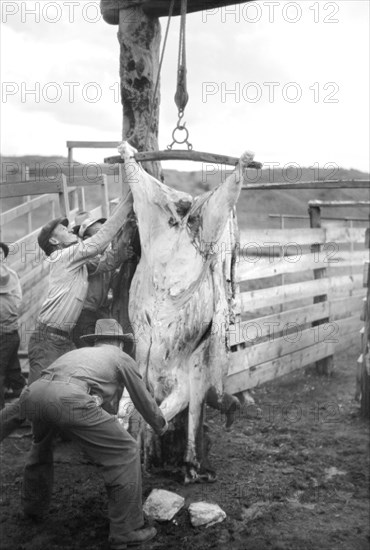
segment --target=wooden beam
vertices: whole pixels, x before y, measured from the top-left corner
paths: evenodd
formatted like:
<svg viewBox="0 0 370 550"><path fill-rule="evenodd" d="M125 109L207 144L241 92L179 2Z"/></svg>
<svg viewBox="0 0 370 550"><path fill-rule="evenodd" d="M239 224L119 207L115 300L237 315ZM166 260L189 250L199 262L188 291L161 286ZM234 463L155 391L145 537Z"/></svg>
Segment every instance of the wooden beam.
<svg viewBox="0 0 370 550"><path fill-rule="evenodd" d="M121 9L126 12L125 16L129 21L133 18L131 8L138 9L142 9L143 13L153 18L168 17L170 4L170 0L101 0L101 11L104 21L109 24L116 25L119 23L119 13ZM244 4L252 0L188 0L187 5L187 13L191 13L201 11L210 10L208 17L214 16L218 10L225 6L237 4ZM174 1L173 16L178 16L181 12L181 4L179 0ZM243 17L239 9L239 18Z"/></svg>
<svg viewBox="0 0 370 550"><path fill-rule="evenodd" d="M348 227L340 226L342 227L328 225L325 229L326 235L326 242L345 243L365 243L365 237L366 227Z"/></svg>
<svg viewBox="0 0 370 550"><path fill-rule="evenodd" d="M310 208L311 207L336 207L334 208L341 207L364 206L370 206L370 201L328 201L312 200L308 202ZM367 185L363 187L365 188L369 188L370 190L370 183L366 181Z"/></svg>
<svg viewBox="0 0 370 550"><path fill-rule="evenodd" d="M330 292L330 296L336 296L340 293L352 291L361 288L362 280L362 275L347 276L329 277L318 280L310 280L302 282L287 284L283 286L278 286L243 292L239 296L240 305L242 312L247 312L282 303L287 304L294 301L310 298L316 295L321 295Z"/></svg>
<svg viewBox="0 0 370 550"><path fill-rule="evenodd" d="M239 158L225 155L189 150L162 150L160 151L151 151L139 152L135 155L135 159L137 162L167 160L188 160L198 162L203 162L215 164L222 164L234 166L238 163ZM124 162L120 156L112 156L104 159L104 162L108 164L119 164Z"/></svg>
<svg viewBox="0 0 370 550"><path fill-rule="evenodd" d="M317 343L289 354L263 363L252 369L247 368L240 372L226 377L225 384L225 391L229 393L234 394L257 386L261 384L287 374L326 357L334 353L334 344L325 342L319 342ZM247 354L245 354L245 366L247 366Z"/></svg>
<svg viewBox="0 0 370 550"><path fill-rule="evenodd" d="M346 216L338 217L332 216L328 217L324 216L321 216L321 220L329 221L330 222L331 220L336 221L341 221L343 224L343 221L356 221L363 222L361 221L368 222L370 217L370 216L370 214L368 218L364 217L354 217ZM277 214L269 214L268 217L271 218L281 218L282 216L286 219L309 219L309 216L307 215Z"/></svg>
<svg viewBox="0 0 370 550"><path fill-rule="evenodd" d="M230 354L230 366L237 362L242 370L226 377L225 382L225 391L234 394L257 386L261 384L287 374L310 364L315 363L331 356L336 352L340 351L348 347L358 335L358 331L360 327L358 316L355 316L332 322L332 325L335 330L330 334L322 333L323 339L305 347L289 353L285 347L286 354L277 356L272 359L250 367L248 360L248 352L251 348ZM306 334L309 334L309 328ZM311 329L312 334L315 332ZM331 339L336 340L332 342Z"/></svg>
<svg viewBox="0 0 370 550"><path fill-rule="evenodd" d="M89 179L83 176L75 176L69 179L67 183L68 188L69 187L86 187L102 185L105 180L103 179L107 176L103 174L104 175L98 176L94 179Z"/></svg>
<svg viewBox="0 0 370 550"><path fill-rule="evenodd" d="M61 178L55 181L35 181L23 182L8 184L0 184L0 198L2 199L14 197L21 197L29 195L42 195L46 193L59 193L63 192L63 178Z"/></svg>
<svg viewBox="0 0 370 550"><path fill-rule="evenodd" d="M116 148L120 145L121 141L67 141L66 144L68 149L81 148L94 148L98 149L111 148ZM73 162L73 157L71 157L71 161Z"/></svg>
<svg viewBox="0 0 370 550"><path fill-rule="evenodd" d="M245 257L241 256L237 265L237 280L240 282L244 281L274 277L278 275L290 273L297 273L305 271L332 268L337 268L362 266L367 257L365 252L359 251L351 253L347 251L332 253L328 251L319 251L315 250L311 253L304 254L298 245L296 252L292 251L291 255L285 255L285 257L268 255L262 256L259 251L252 253L250 249L246 252ZM253 243L251 243L249 248L253 248Z"/></svg>
<svg viewBox="0 0 370 550"><path fill-rule="evenodd" d="M336 180L318 181L296 182L263 183L250 184L244 180L245 185L241 189L246 191L253 190L269 190L292 189L343 189L348 188L350 189L355 188L370 189L370 180ZM334 204L327 206L354 206L370 204L365 201L332 201Z"/></svg>
<svg viewBox="0 0 370 550"><path fill-rule="evenodd" d="M319 304L311 304L307 306L291 309L275 314L249 320L230 325L228 332L229 338L229 345L234 346L246 341L253 344L260 339L268 336L270 341L278 334L284 331L290 323L296 325L303 326L310 322L327 317L329 313L329 302L323 302Z"/></svg>
<svg viewBox="0 0 370 550"><path fill-rule="evenodd" d="M280 246L285 247L288 243L293 243L297 245L311 245L313 242L324 243L326 238L324 228L313 229L305 228L283 229L258 229L248 228L240 230L240 247L242 251L243 246L254 243L261 247L271 247L273 243L279 243Z"/></svg>
<svg viewBox="0 0 370 550"><path fill-rule="evenodd" d="M27 202L6 211L0 214L0 225L2 226L12 221L17 218L30 212L46 204L54 202L58 199L56 196L45 194L46 195L41 195Z"/></svg>

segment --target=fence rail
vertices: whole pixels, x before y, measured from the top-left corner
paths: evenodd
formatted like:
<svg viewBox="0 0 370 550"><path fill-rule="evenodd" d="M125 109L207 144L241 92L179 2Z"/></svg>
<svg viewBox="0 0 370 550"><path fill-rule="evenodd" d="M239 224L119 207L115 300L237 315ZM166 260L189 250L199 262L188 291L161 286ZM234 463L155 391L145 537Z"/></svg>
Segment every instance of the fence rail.
<svg viewBox="0 0 370 550"><path fill-rule="evenodd" d="M237 279L240 287L246 286L251 288L238 293L237 300L239 314L235 323L229 327L228 337L232 352L225 388L232 393L240 392L313 363L324 372L332 367L334 353L344 349L357 340L361 328L360 313L365 293L363 286L363 265L368 256L368 250L355 251L353 246L365 243L366 227L333 226L321 219L321 208L334 206L334 201L309 201L311 227L291 229L253 229L240 231L240 256L237 265ZM266 254L266 247L272 251L272 246L285 250L285 254ZM282 283L281 276L289 276L292 280ZM350 206L359 201L345 201L344 206ZM335 201L336 205L344 205Z"/></svg>

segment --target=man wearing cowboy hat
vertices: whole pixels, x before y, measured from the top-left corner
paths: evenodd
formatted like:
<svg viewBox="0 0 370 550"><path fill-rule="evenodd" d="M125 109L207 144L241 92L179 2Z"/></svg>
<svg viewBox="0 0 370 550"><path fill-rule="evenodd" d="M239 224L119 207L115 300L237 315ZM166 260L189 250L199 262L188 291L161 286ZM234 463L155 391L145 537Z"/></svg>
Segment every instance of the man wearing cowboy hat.
<svg viewBox="0 0 370 550"><path fill-rule="evenodd" d="M116 417L109 413L112 402L118 403L126 387L135 406L144 419L159 436L167 430L167 422L154 399L147 390L134 360L122 351L124 345L133 338L133 334L124 334L118 322L113 319L102 319L97 321L94 334L81 337L95 344L94 348L83 348L72 351L59 358L41 373L41 377L30 385L22 394L21 403L25 416L33 422L34 432L34 441L25 466L22 494L23 509L28 516L40 518L48 509L52 490L53 464L51 441L54 429L60 428L79 444L93 461L100 466L108 494L108 512L110 523L109 539L112 550L121 550L129 545L143 543L155 536L155 528L143 528L144 523L141 499L142 495L140 455L138 444L125 429Z"/></svg>
<svg viewBox="0 0 370 550"><path fill-rule="evenodd" d="M5 406L5 386L12 389L14 396L18 396L25 385L25 379L22 374L18 356L18 352L20 341L18 330L18 323L19 309L22 299L22 294L20 282L17 273L8 267L4 262L8 255L9 249L5 243L0 242L0 410Z"/></svg>
<svg viewBox="0 0 370 550"><path fill-rule="evenodd" d="M88 279L88 288L86 297L79 317L74 328L73 335L73 340L76 347L83 347L89 345L80 339L80 337L90 332L94 331L95 324L98 319L110 317L109 310L108 294L115 270L125 261L129 260L134 256L134 252L131 246L128 246L125 240L125 234L122 232L118 239L116 237L112 244L111 248L105 252L104 256L95 258L87 265L89 274ZM101 228L106 221L106 218L95 219L91 217L82 220L80 225L74 227L76 234L83 240L93 237Z"/></svg>

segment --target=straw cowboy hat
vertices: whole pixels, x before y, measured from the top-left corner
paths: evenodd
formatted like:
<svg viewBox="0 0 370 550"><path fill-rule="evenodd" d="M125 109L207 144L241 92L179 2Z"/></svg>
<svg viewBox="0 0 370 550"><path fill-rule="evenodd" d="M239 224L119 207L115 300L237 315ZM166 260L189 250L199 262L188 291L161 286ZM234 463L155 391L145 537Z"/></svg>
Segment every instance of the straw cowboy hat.
<svg viewBox="0 0 370 550"><path fill-rule="evenodd" d="M93 343L96 341L101 341L110 339L115 339L128 342L133 342L134 338L133 333L124 333L120 324L114 319L100 319L96 321L95 329L95 333L86 335L80 337L81 340L88 343Z"/></svg>
<svg viewBox="0 0 370 550"><path fill-rule="evenodd" d="M78 229L78 232L75 233L81 238L83 238L87 229L96 223L99 223L104 224L107 220L108 219L104 218L94 219L88 218L83 221L82 222Z"/></svg>
<svg viewBox="0 0 370 550"><path fill-rule="evenodd" d="M77 212L77 213L74 219L74 225L72 228L72 232L77 236L82 222L87 219L89 218L90 220L92 214L88 211L83 211L85 210Z"/></svg>
<svg viewBox="0 0 370 550"><path fill-rule="evenodd" d="M13 270L2 264L0 264L0 294L5 294L10 292L16 288L18 284L18 278L17 274Z"/></svg>

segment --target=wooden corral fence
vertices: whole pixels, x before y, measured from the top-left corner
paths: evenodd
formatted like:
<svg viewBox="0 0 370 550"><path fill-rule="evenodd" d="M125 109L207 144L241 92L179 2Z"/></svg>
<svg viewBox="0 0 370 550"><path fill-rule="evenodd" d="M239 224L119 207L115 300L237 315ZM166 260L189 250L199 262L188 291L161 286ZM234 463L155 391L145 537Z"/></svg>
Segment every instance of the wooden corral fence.
<svg viewBox="0 0 370 550"><path fill-rule="evenodd" d="M309 206L310 227L289 229L251 229L241 231L239 263L237 270L240 290L238 298L239 309L237 322L230 327L229 338L232 351L226 389L232 393L244 391L315 362L320 372L329 373L333 366L333 353L347 348L352 343L359 343L360 315L365 292L362 284L364 260L369 256L364 249L366 227L346 228L344 221L330 221L321 218L321 209L337 206L368 206L370 203L349 201L345 203L310 201Z"/></svg>
<svg viewBox="0 0 370 550"><path fill-rule="evenodd" d="M240 251L237 267L238 291L236 320L229 328L227 335L232 352L229 371L226 383L228 392L235 393L247 390L257 385L315 362L322 372L330 372L334 352L345 348L352 342L359 342L358 333L361 327L360 314L365 291L362 285L362 271L366 253L363 244L365 240L365 227L346 227L344 218L329 221L321 217L321 208L331 205L311 201L309 208L310 227L289 229L243 229L240 234ZM72 220L77 211L85 209L84 188L94 185L101 186L100 205L91 211L93 216L106 216L115 199L108 202L107 176L103 174L93 181L81 176L68 177L64 175L54 181L28 181L26 176L19 182L0 185L1 198L23 196L27 202L2 213L0 217L0 228L27 214L28 220L26 235L10 245L9 264L20 276L24 296L20 321L21 325L21 349L25 350L39 310L47 289L48 262L44 260L37 244L37 235L40 228L34 225L32 218L33 213L51 203L52 211L50 217L64 214ZM264 189L315 188L369 188L369 182L360 180L349 182L342 181L269 184L253 185L249 187ZM114 148L119 142L67 142L69 165L73 166L73 149L78 148ZM108 166L107 173L116 175L118 167Z"/></svg>

